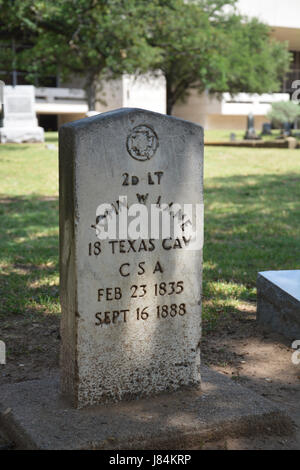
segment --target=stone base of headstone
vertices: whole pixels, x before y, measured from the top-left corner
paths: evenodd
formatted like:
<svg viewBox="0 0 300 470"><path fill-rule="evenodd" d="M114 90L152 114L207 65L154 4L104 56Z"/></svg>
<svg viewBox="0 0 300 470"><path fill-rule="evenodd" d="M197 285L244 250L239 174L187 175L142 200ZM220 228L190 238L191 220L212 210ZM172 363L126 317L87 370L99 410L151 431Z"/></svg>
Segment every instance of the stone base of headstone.
<svg viewBox="0 0 300 470"><path fill-rule="evenodd" d="M238 438L269 435L291 436L294 431L294 425L291 419L279 410L270 402L249 389L243 387L222 374L203 368L201 391L191 390L163 394L150 398L118 403L109 406L105 405L79 410L70 407L59 395L59 376L55 374L46 379L6 385L0 388L0 393L2 405L0 409L0 426L9 440L14 442L17 449L88 449L111 450L148 449L161 450L180 449L184 450L199 449L207 442L212 442L229 437Z"/></svg>
<svg viewBox="0 0 300 470"><path fill-rule="evenodd" d="M11 143L34 142L44 142L44 129L38 126L33 128L23 127L4 127L0 128L0 143Z"/></svg>
<svg viewBox="0 0 300 470"><path fill-rule="evenodd" d="M288 143L288 148L291 149L296 149L298 146L298 142L296 138L292 137L287 137L286 139Z"/></svg>
<svg viewBox="0 0 300 470"><path fill-rule="evenodd" d="M263 123L262 131L261 135L263 136L268 135L272 135L272 127L270 123Z"/></svg>
<svg viewBox="0 0 300 470"><path fill-rule="evenodd" d="M244 136L244 140L261 140L261 136L257 136L256 132L255 131L253 132L246 132L246 134Z"/></svg>
<svg viewBox="0 0 300 470"><path fill-rule="evenodd" d="M257 285L257 319L260 324L277 332L285 336L292 341L300 339L300 270L292 271L276 271L262 272L258 274Z"/></svg>

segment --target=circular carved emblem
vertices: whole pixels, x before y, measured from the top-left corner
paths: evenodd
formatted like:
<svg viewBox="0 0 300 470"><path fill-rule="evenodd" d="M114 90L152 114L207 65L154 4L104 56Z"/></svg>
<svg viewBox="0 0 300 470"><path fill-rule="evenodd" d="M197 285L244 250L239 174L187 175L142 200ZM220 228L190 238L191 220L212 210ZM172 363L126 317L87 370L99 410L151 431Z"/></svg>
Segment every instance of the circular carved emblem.
<svg viewBox="0 0 300 470"><path fill-rule="evenodd" d="M154 155L159 145L157 136L155 132L149 127L145 125L139 125L133 129L131 133L127 136L127 149L130 155L135 159L139 161L145 161L151 159Z"/></svg>

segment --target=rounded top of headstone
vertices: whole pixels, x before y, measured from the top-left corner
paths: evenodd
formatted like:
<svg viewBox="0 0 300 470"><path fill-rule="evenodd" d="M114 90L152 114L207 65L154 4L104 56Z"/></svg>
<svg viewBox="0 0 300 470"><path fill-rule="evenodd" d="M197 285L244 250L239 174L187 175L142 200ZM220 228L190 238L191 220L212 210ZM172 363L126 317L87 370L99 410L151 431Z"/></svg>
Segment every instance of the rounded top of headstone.
<svg viewBox="0 0 300 470"><path fill-rule="evenodd" d="M164 123L171 123L173 126L177 124L181 126L186 126L190 129L194 128L196 131L203 130L203 127L198 124L174 116L170 116L145 109L139 108L121 108L95 115L66 123L60 126L60 130L66 128L79 130L88 127L92 124L96 124L106 122L110 123L114 120L119 119L128 119L132 124L137 117L141 121L138 125L148 125L146 121L150 116L150 118L159 120Z"/></svg>

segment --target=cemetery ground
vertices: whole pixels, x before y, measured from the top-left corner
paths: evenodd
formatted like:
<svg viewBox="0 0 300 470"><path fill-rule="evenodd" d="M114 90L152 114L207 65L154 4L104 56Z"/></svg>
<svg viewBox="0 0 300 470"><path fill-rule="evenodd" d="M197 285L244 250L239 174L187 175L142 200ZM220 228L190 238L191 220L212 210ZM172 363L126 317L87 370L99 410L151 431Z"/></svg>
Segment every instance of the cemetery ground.
<svg viewBox="0 0 300 470"><path fill-rule="evenodd" d="M243 141L245 134L245 130L231 130L207 130L205 133L205 142L230 142L230 134L234 134L237 141ZM261 131L259 130L256 131L257 136L261 137L262 141L275 141L280 138L281 130L277 129L273 129L270 135L265 135L261 136ZM296 130L291 133L299 142L300 139L300 132Z"/></svg>
<svg viewBox="0 0 300 470"><path fill-rule="evenodd" d="M205 226L202 361L214 369L227 375L237 382L272 400L287 411L300 427L300 413L298 408L300 389L300 366L293 365L291 359L293 351L289 342L282 336L266 331L256 324L256 283L257 271L299 269L300 199L300 151L284 149L258 149L207 147L205 151ZM58 248L58 179L57 134L48 132L45 144L0 145L0 339L7 343L7 366L0 366L0 384L40 378L58 367L60 306L59 299ZM294 439L279 437L241 440L227 438L216 444L203 443L203 448L272 448L277 449L300 448L299 427Z"/></svg>

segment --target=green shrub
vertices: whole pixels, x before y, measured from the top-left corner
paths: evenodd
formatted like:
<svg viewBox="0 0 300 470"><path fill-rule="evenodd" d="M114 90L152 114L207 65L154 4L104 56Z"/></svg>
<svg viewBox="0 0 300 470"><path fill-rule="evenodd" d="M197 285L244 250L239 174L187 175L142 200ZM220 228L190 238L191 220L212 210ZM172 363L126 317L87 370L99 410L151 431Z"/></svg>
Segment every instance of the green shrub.
<svg viewBox="0 0 300 470"><path fill-rule="evenodd" d="M274 121L275 125L286 123L295 124L296 119L300 117L300 106L291 101L281 101L272 104L272 108L267 115L269 119Z"/></svg>

